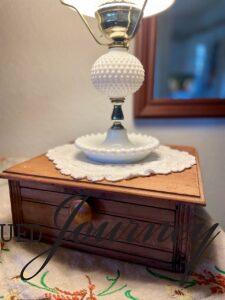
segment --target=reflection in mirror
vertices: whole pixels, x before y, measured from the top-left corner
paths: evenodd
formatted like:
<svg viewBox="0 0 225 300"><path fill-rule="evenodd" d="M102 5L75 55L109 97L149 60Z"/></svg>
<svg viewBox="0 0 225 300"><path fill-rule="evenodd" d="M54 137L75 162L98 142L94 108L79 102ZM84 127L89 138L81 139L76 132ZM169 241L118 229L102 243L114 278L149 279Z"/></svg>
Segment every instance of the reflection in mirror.
<svg viewBox="0 0 225 300"><path fill-rule="evenodd" d="M154 98L186 99L225 98L225 0L177 0L174 6L165 13L157 17L157 38L156 55L155 78Z"/></svg>

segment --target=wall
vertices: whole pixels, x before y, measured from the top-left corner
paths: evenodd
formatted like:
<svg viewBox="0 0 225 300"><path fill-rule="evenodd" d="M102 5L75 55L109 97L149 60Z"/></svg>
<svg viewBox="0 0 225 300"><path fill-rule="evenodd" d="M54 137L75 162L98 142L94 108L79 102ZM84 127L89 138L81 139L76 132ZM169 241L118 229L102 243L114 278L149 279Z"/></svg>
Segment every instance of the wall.
<svg viewBox="0 0 225 300"><path fill-rule="evenodd" d="M67 142L84 133L102 131L110 126L111 104L93 88L90 82L90 69L95 60L106 51L94 43L79 19L69 10L61 6L57 0L1 0L0 5L0 154L14 156L29 156L39 154L56 145ZM200 152L205 187L208 203L208 209L215 218L225 226L225 199L224 195L225 155L225 119L179 120L140 120L135 122L132 117L132 100L128 99L125 106L126 124L129 130L138 130L157 136L162 143L194 145Z"/></svg>

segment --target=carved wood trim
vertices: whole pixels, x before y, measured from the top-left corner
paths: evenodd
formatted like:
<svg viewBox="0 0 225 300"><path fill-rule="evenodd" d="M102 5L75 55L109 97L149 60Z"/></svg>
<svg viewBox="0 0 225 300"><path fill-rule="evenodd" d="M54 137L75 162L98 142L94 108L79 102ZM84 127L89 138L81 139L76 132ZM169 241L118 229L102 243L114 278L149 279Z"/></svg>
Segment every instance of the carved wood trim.
<svg viewBox="0 0 225 300"><path fill-rule="evenodd" d="M13 223L14 225L17 224L23 224L23 219L22 204L21 191L19 181L13 181L9 180L9 187L10 195L11 207Z"/></svg>
<svg viewBox="0 0 225 300"><path fill-rule="evenodd" d="M182 205L178 204L177 207L175 221L175 229L177 233L177 236L176 241L174 246L173 263L174 271L177 272L184 272L187 263L189 263L191 256L191 233L193 218L193 206L191 205Z"/></svg>

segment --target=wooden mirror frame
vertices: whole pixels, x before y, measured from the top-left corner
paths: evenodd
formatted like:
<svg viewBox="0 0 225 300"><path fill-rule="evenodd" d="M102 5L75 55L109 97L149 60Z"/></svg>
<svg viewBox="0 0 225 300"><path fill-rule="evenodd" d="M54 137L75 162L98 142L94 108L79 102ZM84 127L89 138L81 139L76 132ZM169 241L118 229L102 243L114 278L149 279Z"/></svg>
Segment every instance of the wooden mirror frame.
<svg viewBox="0 0 225 300"><path fill-rule="evenodd" d="M182 100L166 99L154 99L154 81L155 65L157 41L157 17L152 17L143 20L142 25L136 38L135 49L135 55L140 59L146 71L146 75L144 83L141 89L135 94L134 101L134 114L135 118L139 118L180 117L225 117L225 98L224 100L216 98L214 99L195 99L186 101Z"/></svg>

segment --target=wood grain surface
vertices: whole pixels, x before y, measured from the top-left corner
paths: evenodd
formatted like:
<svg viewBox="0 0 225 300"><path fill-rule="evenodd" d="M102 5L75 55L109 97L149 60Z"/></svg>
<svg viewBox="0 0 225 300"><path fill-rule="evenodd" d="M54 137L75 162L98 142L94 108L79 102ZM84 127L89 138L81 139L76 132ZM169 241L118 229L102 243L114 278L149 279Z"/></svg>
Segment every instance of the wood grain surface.
<svg viewBox="0 0 225 300"><path fill-rule="evenodd" d="M140 177L128 180L124 180L117 182L102 181L95 183L89 182L86 180L77 181L69 176L62 175L55 167L53 163L44 155L39 156L25 162L12 167L1 174L0 177L15 180L22 180L42 183L72 187L76 188L96 190L116 193L147 197L152 197L156 199L162 199L187 203L192 203L202 205L206 204L203 192L203 190L198 156L195 149L191 147L181 146L173 146L171 147L188 152L197 157L197 164L191 168L179 173L174 173L167 175L154 175L147 177Z"/></svg>
<svg viewBox="0 0 225 300"><path fill-rule="evenodd" d="M13 220L13 224L38 224L42 226L43 241L52 243L59 233L60 229L71 212L71 204L67 204L60 212L58 228L53 220L57 207L66 199L72 198L70 196L88 197L87 203L91 209L92 221L94 228L99 228L103 222L107 222L106 236L98 243L95 238L95 231L89 231L85 230L81 232L82 242L71 241L71 236L76 219L68 230L63 241L63 246L115 258L143 264L153 267L178 272L183 272L191 254L191 248L190 233L194 219L192 213L196 205L205 205L198 156L194 148L189 147L173 146L173 147L191 153L197 157L197 164L191 168L179 173L175 173L167 175L157 175L146 177L141 177L112 183L107 181L92 183L85 180L77 181L70 177L62 175L55 167L53 163L44 155L39 156L30 160L12 167L1 174L1 178L7 178L9 182ZM108 237L114 226L119 223L126 225L119 234L117 241L112 242ZM158 238L164 224L168 224L167 236L171 237L176 232L176 239L166 239L159 243ZM154 224L155 231L147 243L143 243L143 238L149 228L149 224ZM131 241L126 239L132 229L129 224L138 225L135 239Z"/></svg>

